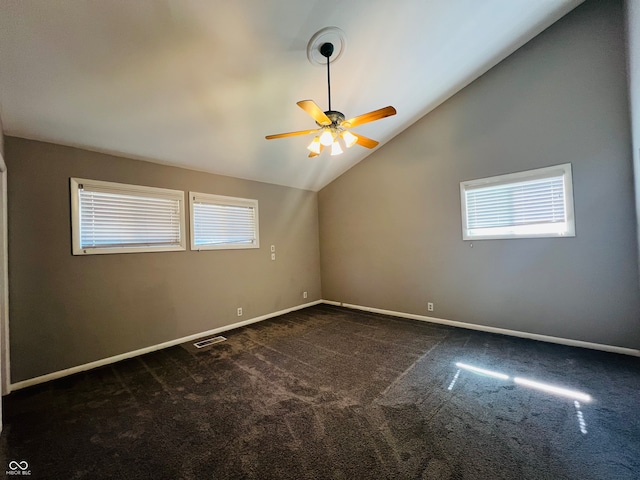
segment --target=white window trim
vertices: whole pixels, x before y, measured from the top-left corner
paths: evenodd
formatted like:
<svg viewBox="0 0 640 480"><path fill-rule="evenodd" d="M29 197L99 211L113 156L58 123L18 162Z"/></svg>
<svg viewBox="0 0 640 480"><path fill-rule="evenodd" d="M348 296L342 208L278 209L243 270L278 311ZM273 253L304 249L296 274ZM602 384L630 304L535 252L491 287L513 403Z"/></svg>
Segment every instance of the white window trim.
<svg viewBox="0 0 640 480"><path fill-rule="evenodd" d="M161 188L102 181L78 178L70 178L71 196L72 244L73 255L113 254L180 251L186 251L185 204L183 191ZM80 218L79 185L89 185L99 187L123 194L151 196L157 198L168 198L180 201L180 244L175 246L168 246L106 247L81 247L80 238Z"/></svg>
<svg viewBox="0 0 640 480"><path fill-rule="evenodd" d="M259 248L259 213L258 200L204 193L189 191L189 198L191 234L190 248L195 251L208 250L248 249L255 249ZM214 204L254 208L255 216L255 220L256 240L254 244L231 244L209 245L196 245L195 230L194 203L196 198L200 201L204 201Z"/></svg>
<svg viewBox="0 0 640 480"><path fill-rule="evenodd" d="M571 163L564 164L496 176L461 182L460 189L463 240L473 241L478 240L505 239L534 238L546 238L575 237L575 223L572 180L572 172ZM541 178L547 178L561 175L563 178L565 194L566 230L561 232L553 233L549 232L541 233L507 233L483 235L469 235L467 225L466 190L470 187L476 187L514 183L526 180L533 180Z"/></svg>

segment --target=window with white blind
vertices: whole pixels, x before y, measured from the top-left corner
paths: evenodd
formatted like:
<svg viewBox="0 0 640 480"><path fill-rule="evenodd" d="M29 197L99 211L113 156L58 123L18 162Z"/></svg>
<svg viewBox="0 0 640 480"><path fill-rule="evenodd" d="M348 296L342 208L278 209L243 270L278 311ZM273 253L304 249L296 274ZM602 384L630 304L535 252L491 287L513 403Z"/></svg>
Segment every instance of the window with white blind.
<svg viewBox="0 0 640 480"><path fill-rule="evenodd" d="M575 236L572 184L571 163L533 170L469 181L461 182L460 186L463 236L463 240L485 239Z"/></svg>
<svg viewBox="0 0 640 480"><path fill-rule="evenodd" d="M192 192L189 192L192 230L191 245L191 250L234 249L259 248L258 207L258 200L256 200Z"/></svg>
<svg viewBox="0 0 640 480"><path fill-rule="evenodd" d="M173 251L186 250L185 231L184 192L166 189L75 178L71 178L72 232L73 255Z"/></svg>

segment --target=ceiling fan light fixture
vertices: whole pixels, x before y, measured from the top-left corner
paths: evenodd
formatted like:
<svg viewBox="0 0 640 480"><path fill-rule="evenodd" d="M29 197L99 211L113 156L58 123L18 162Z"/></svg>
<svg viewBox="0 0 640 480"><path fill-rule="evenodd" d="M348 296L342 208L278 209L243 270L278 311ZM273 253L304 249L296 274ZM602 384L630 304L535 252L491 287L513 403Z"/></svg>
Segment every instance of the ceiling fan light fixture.
<svg viewBox="0 0 640 480"><path fill-rule="evenodd" d="M321 145L320 140L318 136L316 136L308 146L307 149L314 153L319 155L321 152Z"/></svg>
<svg viewBox="0 0 640 480"><path fill-rule="evenodd" d="M328 27L315 34L307 48L308 58L312 63L325 64L327 69L328 110L324 111L312 100L302 100L295 103L314 119L318 128L311 130L305 130L266 136L266 140L302 135L314 134L315 136L307 148L311 152L308 156L312 158L321 154L324 148L331 146L331 155L335 156L344 153L344 148L349 148L356 144L369 149L375 148L379 143L362 135L354 134L347 130L355 127L396 114L396 108L389 106L347 119L343 113L332 109L331 97L330 64L339 58L344 49L344 37L338 35L338 39L333 39L333 33L342 31L334 27ZM337 53L334 46L337 42L338 46Z"/></svg>
<svg viewBox="0 0 640 480"><path fill-rule="evenodd" d="M319 138L319 142L324 146L331 146L334 141L334 135L332 131L328 129L324 129L322 133Z"/></svg>
<svg viewBox="0 0 640 480"><path fill-rule="evenodd" d="M357 138L355 135L348 131L344 131L341 135L344 141L347 148L349 148L356 144L357 140Z"/></svg>
<svg viewBox="0 0 640 480"><path fill-rule="evenodd" d="M336 138L331 147L331 156L334 156L339 155L343 153L343 151L341 147L338 139Z"/></svg>

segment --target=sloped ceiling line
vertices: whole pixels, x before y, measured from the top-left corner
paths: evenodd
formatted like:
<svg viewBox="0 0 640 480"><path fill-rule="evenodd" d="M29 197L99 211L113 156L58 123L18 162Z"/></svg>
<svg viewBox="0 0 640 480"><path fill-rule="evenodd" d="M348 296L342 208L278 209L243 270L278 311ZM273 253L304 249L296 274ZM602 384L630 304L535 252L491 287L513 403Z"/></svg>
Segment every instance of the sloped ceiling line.
<svg viewBox="0 0 640 480"><path fill-rule="evenodd" d="M336 108L350 117L391 104L399 111L395 117L363 126L357 133L379 140L382 145L581 3L581 0L513 0L395 1L378 0L342 2L330 0L303 2L292 0L221 2L155 0L90 2L67 0L40 2L0 0L0 96L4 133L219 174L317 191L371 153L365 149L351 149L338 157L330 157L328 152L314 159L307 158L307 137L268 142L263 139L268 133L315 128L312 120L294 104L301 99L314 99L322 108L326 102L326 80L321 70L306 59L306 46L312 35L323 27L335 25L347 34L348 49L332 71L332 97Z"/></svg>

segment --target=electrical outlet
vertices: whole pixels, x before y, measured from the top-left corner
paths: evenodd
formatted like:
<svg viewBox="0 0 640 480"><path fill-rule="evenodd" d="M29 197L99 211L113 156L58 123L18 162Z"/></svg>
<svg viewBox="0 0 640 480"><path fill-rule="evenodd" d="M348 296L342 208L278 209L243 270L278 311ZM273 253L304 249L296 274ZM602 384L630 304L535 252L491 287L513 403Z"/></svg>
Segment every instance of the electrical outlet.
<svg viewBox="0 0 640 480"><path fill-rule="evenodd" d="M308 295L306 291L304 292L303 293L303 298L306 299L307 299Z"/></svg>
<svg viewBox="0 0 640 480"><path fill-rule="evenodd" d="M241 307L240 307L238 308L237 309L237 316L241 316L243 315L243 311Z"/></svg>
<svg viewBox="0 0 640 480"><path fill-rule="evenodd" d="M270 250L271 248L271 252L275 252L275 245L271 245Z"/></svg>
<svg viewBox="0 0 640 480"><path fill-rule="evenodd" d="M428 302L427 305L427 307L428 311L433 312L434 310L434 304L432 302Z"/></svg>

